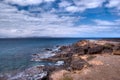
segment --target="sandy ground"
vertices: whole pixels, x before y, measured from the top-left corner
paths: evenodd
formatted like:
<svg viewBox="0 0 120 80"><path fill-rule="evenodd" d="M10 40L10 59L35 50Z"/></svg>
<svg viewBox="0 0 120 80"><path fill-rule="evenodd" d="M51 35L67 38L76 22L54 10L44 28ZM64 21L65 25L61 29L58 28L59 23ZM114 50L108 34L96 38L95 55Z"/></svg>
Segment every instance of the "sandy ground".
<svg viewBox="0 0 120 80"><path fill-rule="evenodd" d="M93 59L89 61L88 60L89 64L93 64L92 65L91 67L87 67L80 71L72 72L68 72L64 71L64 70L53 73L52 77L53 79L54 80L62 80L59 78L61 78L66 75L72 77L72 79L70 80L120 80L120 56L118 55L95 55L97 56Z"/></svg>

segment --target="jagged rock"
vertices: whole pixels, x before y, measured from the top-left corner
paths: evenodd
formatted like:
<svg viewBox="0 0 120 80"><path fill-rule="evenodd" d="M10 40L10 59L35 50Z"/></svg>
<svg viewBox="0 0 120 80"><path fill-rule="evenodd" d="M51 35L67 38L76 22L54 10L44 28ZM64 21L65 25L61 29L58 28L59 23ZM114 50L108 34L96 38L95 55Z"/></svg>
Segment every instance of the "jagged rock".
<svg viewBox="0 0 120 80"><path fill-rule="evenodd" d="M81 70L84 66L86 63L87 62L79 57L72 57L72 60L70 66L72 70Z"/></svg>
<svg viewBox="0 0 120 80"><path fill-rule="evenodd" d="M48 48L46 48L45 51L52 51L52 49Z"/></svg>
<svg viewBox="0 0 120 80"><path fill-rule="evenodd" d="M7 80L7 77L6 76L2 76L1 74L0 79L1 80Z"/></svg>
<svg viewBox="0 0 120 80"><path fill-rule="evenodd" d="M114 49L112 48L116 45L113 44L108 43L104 44L104 48L110 49Z"/></svg>
<svg viewBox="0 0 120 80"><path fill-rule="evenodd" d="M55 65L59 66L64 65L64 61L57 61Z"/></svg>
<svg viewBox="0 0 120 80"><path fill-rule="evenodd" d="M75 47L78 47L87 45L89 42L88 40L84 40L80 41L74 44Z"/></svg>
<svg viewBox="0 0 120 80"><path fill-rule="evenodd" d="M37 66L27 69L24 71L17 74L16 75L9 78L7 79L10 80L43 80L43 79L48 77L48 75L47 71L42 70L46 67L42 66Z"/></svg>
<svg viewBox="0 0 120 80"><path fill-rule="evenodd" d="M89 47L90 46L82 46L84 47L79 47L73 48L72 52L77 54L82 55L87 54Z"/></svg>
<svg viewBox="0 0 120 80"><path fill-rule="evenodd" d="M56 47L60 47L60 45L56 45Z"/></svg>
<svg viewBox="0 0 120 80"><path fill-rule="evenodd" d="M120 55L120 44L116 45L113 49L113 54L116 55Z"/></svg>
<svg viewBox="0 0 120 80"><path fill-rule="evenodd" d="M62 46L58 49L61 51L66 51L67 52L71 50L70 46Z"/></svg>
<svg viewBox="0 0 120 80"><path fill-rule="evenodd" d="M69 47L67 46L62 46L58 49L62 51L63 50L67 49Z"/></svg>
<svg viewBox="0 0 120 80"><path fill-rule="evenodd" d="M106 48L101 52L103 53L107 53L111 54L113 51L114 50Z"/></svg>
<svg viewBox="0 0 120 80"><path fill-rule="evenodd" d="M95 47L89 48L88 50L88 54L94 54L101 53L103 51L104 47L102 46L97 46Z"/></svg>

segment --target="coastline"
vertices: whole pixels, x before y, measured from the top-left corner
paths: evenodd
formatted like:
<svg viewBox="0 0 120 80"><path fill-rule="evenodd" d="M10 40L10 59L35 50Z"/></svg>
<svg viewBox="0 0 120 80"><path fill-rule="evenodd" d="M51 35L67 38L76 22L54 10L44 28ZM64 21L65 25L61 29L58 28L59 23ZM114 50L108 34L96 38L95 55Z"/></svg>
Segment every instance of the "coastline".
<svg viewBox="0 0 120 80"><path fill-rule="evenodd" d="M41 65L35 66L15 75L11 76L12 77L3 76L1 77L0 75L0 79L5 80L28 80L32 79L39 80L60 80L58 79L59 78L55 79L54 75L60 71L60 72L63 71L62 73L67 73L67 74L75 72L77 71L78 72L84 70L86 68L92 68L90 67L95 65L94 64L90 64L89 61L94 59L98 56L104 56L106 55L112 59L112 56L117 57L117 59L120 59L120 43L118 39L117 42L114 38L114 40L107 40L101 39L103 40L85 40L79 41L75 43L71 44L73 45L62 46L57 50L51 52L51 54L55 54L46 58L41 58L39 54L34 54L32 55L33 57L32 61L36 61L38 62L42 60L43 61L47 61L55 63L54 65L46 66ZM98 62L95 64L102 65L102 62ZM86 80L88 79L84 79L82 80ZM120 77L116 77L119 78L120 80ZM93 63L95 63L94 60ZM72 74L70 75L74 76ZM63 77L63 76L64 75L60 76ZM71 80L73 80L72 78Z"/></svg>

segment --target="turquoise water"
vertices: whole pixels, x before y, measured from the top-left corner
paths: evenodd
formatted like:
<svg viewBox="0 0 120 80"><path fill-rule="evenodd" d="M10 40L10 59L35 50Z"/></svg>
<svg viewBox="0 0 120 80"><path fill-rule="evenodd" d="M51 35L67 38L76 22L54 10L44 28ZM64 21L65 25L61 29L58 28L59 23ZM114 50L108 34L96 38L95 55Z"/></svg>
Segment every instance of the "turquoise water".
<svg viewBox="0 0 120 80"><path fill-rule="evenodd" d="M15 70L23 70L28 67L30 67L37 64L46 64L46 62L33 62L29 61L31 60L31 55L35 53L45 54L45 52L43 52L45 48L55 48L55 46L60 45L66 45L71 44L82 39L77 38L24 38L22 39L0 39L0 72L10 71Z"/></svg>

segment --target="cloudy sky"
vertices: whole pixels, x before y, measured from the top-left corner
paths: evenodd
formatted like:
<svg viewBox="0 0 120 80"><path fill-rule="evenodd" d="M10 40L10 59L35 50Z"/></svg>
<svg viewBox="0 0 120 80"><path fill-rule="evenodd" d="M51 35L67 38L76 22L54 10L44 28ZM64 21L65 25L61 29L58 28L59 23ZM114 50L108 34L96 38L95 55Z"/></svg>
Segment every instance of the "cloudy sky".
<svg viewBox="0 0 120 80"><path fill-rule="evenodd" d="M120 0L0 0L0 38L4 38L9 37L11 38L16 37L120 37Z"/></svg>

